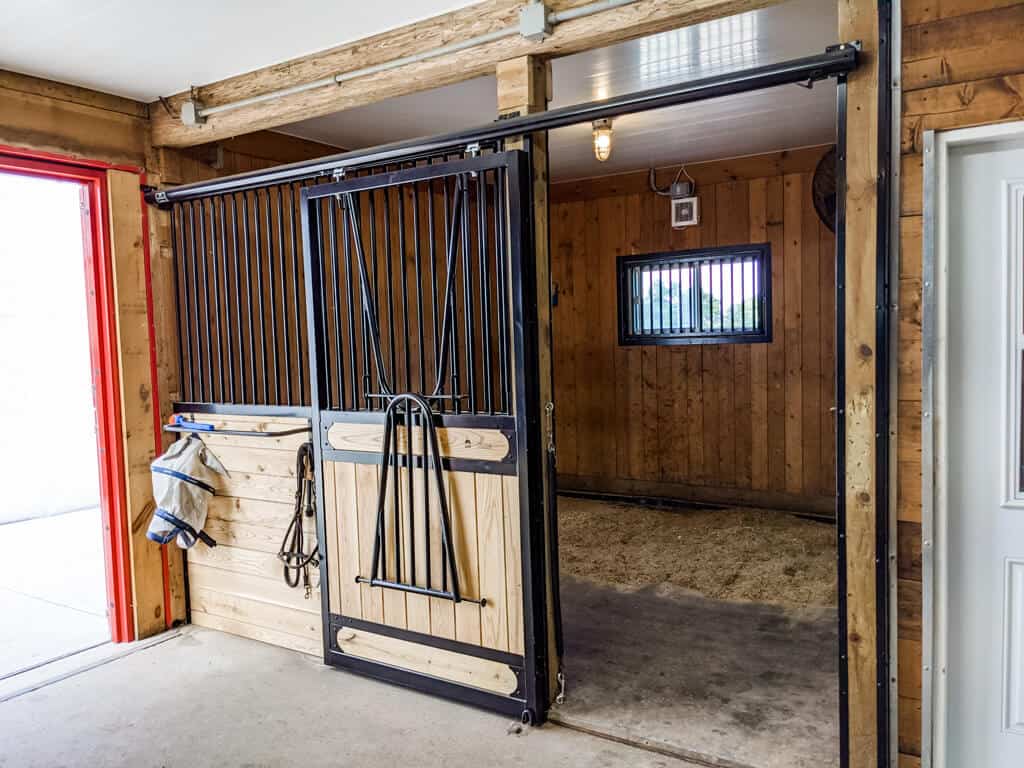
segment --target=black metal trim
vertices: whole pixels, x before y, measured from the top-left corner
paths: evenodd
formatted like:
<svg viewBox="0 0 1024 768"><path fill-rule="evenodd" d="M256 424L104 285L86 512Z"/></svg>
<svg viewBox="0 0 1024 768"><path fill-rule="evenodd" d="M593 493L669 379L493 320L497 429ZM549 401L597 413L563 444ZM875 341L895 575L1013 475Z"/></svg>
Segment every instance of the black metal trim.
<svg viewBox="0 0 1024 768"><path fill-rule="evenodd" d="M398 142L254 172L250 172L146 193L147 202L163 207L172 202L324 176L337 170L358 168L474 143L487 143L510 137L545 131L574 124L710 99L794 83L803 83L840 76L856 68L858 61L857 43L847 43L831 47L821 54L662 87L616 97L530 114L444 135Z"/></svg>
<svg viewBox="0 0 1024 768"><path fill-rule="evenodd" d="M891 370L891 271L892 263L890 223L891 219L892 87L893 83L890 32L892 28L892 0L878 0L878 141L876 193L876 336L875 456L876 600L876 665L878 749L878 768L887 768L891 765L890 724L890 668L891 628L889 611L890 599L889 527L891 426L890 422Z"/></svg>
<svg viewBox="0 0 1024 768"><path fill-rule="evenodd" d="M447 412L434 415L433 419L436 427L443 428L491 429L500 431L512 440L516 426L515 417L507 415L493 415L465 413L456 414ZM385 421L384 411L348 411L324 410L321 415L323 428L325 429L336 423L377 424L383 425Z"/></svg>
<svg viewBox="0 0 1024 768"><path fill-rule="evenodd" d="M374 661L370 661L335 650L328 649L325 653L324 663L377 680L380 680L476 707L518 718L523 714L526 703L524 699L510 695L506 696L481 689L471 687Z"/></svg>
<svg viewBox="0 0 1024 768"><path fill-rule="evenodd" d="M332 649L337 651L336 634L341 628L348 627L414 643L474 657L502 663L514 668L524 666L524 657L520 655L405 629L335 613L331 613L329 617L332 635Z"/></svg>
<svg viewBox="0 0 1024 768"><path fill-rule="evenodd" d="M548 682L547 579L546 557L547 553L545 508L543 492L543 457L539 371L537 367L539 322L534 230L530 142L526 138L527 151L518 154L517 161L508 166L508 218L511 247L513 318L514 392L516 431L521 438L517 443L517 460L520 494L521 543L526 661L524 679L527 703L535 722L544 722L550 703Z"/></svg>
<svg viewBox="0 0 1024 768"><path fill-rule="evenodd" d="M288 418L311 418L311 408L302 406L245 405L237 404L205 403L195 402L174 402L172 406L173 413L201 413L215 415L234 415Z"/></svg>
<svg viewBox="0 0 1024 768"><path fill-rule="evenodd" d="M495 461L449 457L441 456L440 465L444 471L467 472L511 476L516 475L516 464L513 441L509 457L503 461ZM337 449L330 446L325 437L322 451L325 461L381 465L381 456L380 452ZM410 463L407 457L400 455L392 458L388 466L396 465L400 468L408 468ZM417 454L412 457L411 467L422 470L425 461L421 455ZM427 465L431 466L428 459Z"/></svg>
<svg viewBox="0 0 1024 768"><path fill-rule="evenodd" d="M848 625L846 528L847 522L845 496L846 469L845 446L845 392L846 388L845 365L845 334L846 194L836 194L835 258L836 262L836 328L835 360L836 370L835 412L836 446L836 538L839 660L839 746L840 768L849 768L849 677L847 643ZM847 85L845 75L837 80L837 125L836 190L846 190L847 114Z"/></svg>

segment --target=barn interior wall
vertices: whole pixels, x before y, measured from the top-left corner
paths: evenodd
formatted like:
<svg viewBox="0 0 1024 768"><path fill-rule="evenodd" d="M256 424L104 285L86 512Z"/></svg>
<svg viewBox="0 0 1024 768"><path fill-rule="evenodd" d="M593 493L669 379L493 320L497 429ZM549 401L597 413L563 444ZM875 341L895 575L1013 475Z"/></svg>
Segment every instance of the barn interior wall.
<svg viewBox="0 0 1024 768"><path fill-rule="evenodd" d="M915 768L921 764L921 612L922 608L921 531L922 452L921 435L921 343L923 135L926 130L945 130L1024 118L1024 103L1019 96L1024 83L1024 53L1019 44L1019 33L1024 24L1024 4L1013 0L902 0L902 86L900 262L900 295L898 413L898 556L899 746L902 768Z"/></svg>
<svg viewBox="0 0 1024 768"><path fill-rule="evenodd" d="M151 143L150 106L124 98L0 69L0 145L49 154L72 160L99 162L138 169L150 184L185 183L336 153L337 148L264 131L210 145L180 150L155 149ZM155 454L155 443L149 435L153 424L149 364L144 325L127 316L145 305L145 282L139 279L143 257L141 202L134 204L132 188L140 177L112 169L110 222L114 279L119 299L122 417L128 428L124 437L130 528L133 532L132 571L137 636L142 637L162 630L166 623L164 612L163 566L156 547L142 538L152 508L147 467ZM180 391L178 366L173 267L168 216L150 207L147 212L151 274L152 326L155 333L157 409L165 419ZM185 596L182 560L172 551L168 560L171 620L185 619ZM143 337L128 336L142 328Z"/></svg>
<svg viewBox="0 0 1024 768"><path fill-rule="evenodd" d="M832 513L835 505L835 436L833 412L835 380L835 278L834 237L815 212L810 194L814 169L828 146L698 164L686 168L698 184L701 225L673 231L668 200L649 190L646 171L553 185L551 215L552 282L558 300L554 310L554 355L559 485L565 489L694 499L721 503L792 508ZM669 346L619 346L617 336L617 256L760 242L772 244L772 343ZM660 183L667 183L675 170L662 171Z"/></svg>

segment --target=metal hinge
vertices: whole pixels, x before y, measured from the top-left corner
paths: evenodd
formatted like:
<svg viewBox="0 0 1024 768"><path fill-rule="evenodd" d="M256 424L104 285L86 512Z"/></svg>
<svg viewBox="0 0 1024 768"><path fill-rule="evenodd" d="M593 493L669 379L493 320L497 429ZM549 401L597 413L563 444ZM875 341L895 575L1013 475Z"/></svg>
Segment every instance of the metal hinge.
<svg viewBox="0 0 1024 768"><path fill-rule="evenodd" d="M476 157L480 155L481 151L481 146L479 142L472 142L466 146L466 154L472 157Z"/></svg>
<svg viewBox="0 0 1024 768"><path fill-rule="evenodd" d="M563 670L559 670L557 674L557 680L559 687L559 691L555 698L555 704L560 705L564 704L565 702L566 678Z"/></svg>

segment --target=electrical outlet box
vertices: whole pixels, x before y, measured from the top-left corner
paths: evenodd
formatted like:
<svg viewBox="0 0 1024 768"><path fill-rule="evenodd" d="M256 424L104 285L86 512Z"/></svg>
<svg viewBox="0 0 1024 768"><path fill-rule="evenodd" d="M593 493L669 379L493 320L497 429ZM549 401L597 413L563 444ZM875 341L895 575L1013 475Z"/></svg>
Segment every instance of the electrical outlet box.
<svg viewBox="0 0 1024 768"><path fill-rule="evenodd" d="M690 226L695 226L699 224L699 198L695 196L689 196L685 197L671 197L671 220L673 229L678 229Z"/></svg>
<svg viewBox="0 0 1024 768"><path fill-rule="evenodd" d="M519 32L522 37L532 42L540 42L551 34L552 29L547 20L547 8L543 2L530 2L520 8L519 17Z"/></svg>

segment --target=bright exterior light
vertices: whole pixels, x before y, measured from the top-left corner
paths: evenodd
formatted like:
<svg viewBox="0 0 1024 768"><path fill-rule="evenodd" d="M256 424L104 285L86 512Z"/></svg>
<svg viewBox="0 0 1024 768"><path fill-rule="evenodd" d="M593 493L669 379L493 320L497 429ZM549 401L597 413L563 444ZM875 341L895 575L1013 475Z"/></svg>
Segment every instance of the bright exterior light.
<svg viewBox="0 0 1024 768"><path fill-rule="evenodd" d="M594 153L597 160L601 162L607 161L611 155L612 147L612 136L613 132L611 120L605 119L593 122L593 141Z"/></svg>

